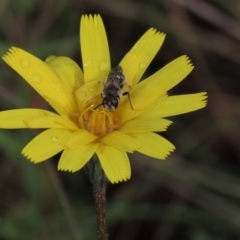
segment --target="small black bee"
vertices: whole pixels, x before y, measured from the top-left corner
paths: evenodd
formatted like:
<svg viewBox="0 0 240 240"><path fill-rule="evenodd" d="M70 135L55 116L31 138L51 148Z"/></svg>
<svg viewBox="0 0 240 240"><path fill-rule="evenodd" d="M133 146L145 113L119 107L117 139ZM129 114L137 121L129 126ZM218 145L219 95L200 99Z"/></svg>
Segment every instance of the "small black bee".
<svg viewBox="0 0 240 240"><path fill-rule="evenodd" d="M124 76L122 67L119 65L110 70L106 83L102 82L103 87L103 91L101 95L102 99L103 99L101 104L94 108L96 109L100 106L102 106L107 109L107 111L111 112L115 110L118 107L121 97L127 95L132 109L134 109L133 108L129 92L126 92L122 93L122 88L125 86L131 87L125 82L125 76Z"/></svg>

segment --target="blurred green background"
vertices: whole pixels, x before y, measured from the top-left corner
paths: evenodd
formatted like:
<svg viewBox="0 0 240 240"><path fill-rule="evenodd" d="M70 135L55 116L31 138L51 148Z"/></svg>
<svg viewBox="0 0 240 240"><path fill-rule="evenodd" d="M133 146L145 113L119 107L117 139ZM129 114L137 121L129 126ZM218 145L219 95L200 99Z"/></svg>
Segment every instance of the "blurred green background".
<svg viewBox="0 0 240 240"><path fill-rule="evenodd" d="M149 1L139 0L130 1L92 0L87 1L77 0L24 0L20 1L8 0L0 0L0 55L4 54L10 46L17 46L43 59L50 55L63 55L71 57L81 65L79 45L79 21L82 14L100 13L104 21L108 36L113 66L117 64L124 55L147 29L153 27L168 34L165 43L145 74L149 75L180 55L187 54L193 61L195 69L183 82L170 91L170 95L208 91L209 101L207 108L188 114L169 118L175 122L163 136L170 140L178 149L165 161L160 161L138 154L131 155L132 177L130 181L116 185L109 185L107 194L108 202L107 214L110 239L119 240L231 240L240 239L240 98L240 0L213 0L209 1L193 0L153 0ZM21 155L21 150L39 131L25 129L21 130L0 130L0 240L77 240L96 239L95 213L92 194L92 188L83 169L74 174L55 171L59 156L40 164L34 165ZM0 110L31 107L48 109L48 105L29 85L1 60L0 65Z"/></svg>

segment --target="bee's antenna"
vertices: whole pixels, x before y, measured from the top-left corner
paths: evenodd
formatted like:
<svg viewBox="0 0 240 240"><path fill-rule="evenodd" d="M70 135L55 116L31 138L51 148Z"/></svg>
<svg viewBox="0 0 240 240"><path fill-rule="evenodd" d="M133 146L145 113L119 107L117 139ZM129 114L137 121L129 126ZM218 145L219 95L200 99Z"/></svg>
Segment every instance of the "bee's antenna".
<svg viewBox="0 0 240 240"><path fill-rule="evenodd" d="M103 105L103 103L102 103L98 105L93 109L95 110L99 107Z"/></svg>

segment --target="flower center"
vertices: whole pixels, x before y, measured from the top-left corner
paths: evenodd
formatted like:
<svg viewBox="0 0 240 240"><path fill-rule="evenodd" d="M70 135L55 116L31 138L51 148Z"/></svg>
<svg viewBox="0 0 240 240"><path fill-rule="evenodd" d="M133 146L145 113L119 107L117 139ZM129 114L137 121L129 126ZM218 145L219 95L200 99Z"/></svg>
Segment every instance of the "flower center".
<svg viewBox="0 0 240 240"><path fill-rule="evenodd" d="M101 106L94 110L94 106L97 106L101 100L100 97L95 97L86 103L82 112L79 118L79 123L80 127L90 132L91 133L100 137L103 137L120 128L120 119L115 112L109 112L102 106Z"/></svg>

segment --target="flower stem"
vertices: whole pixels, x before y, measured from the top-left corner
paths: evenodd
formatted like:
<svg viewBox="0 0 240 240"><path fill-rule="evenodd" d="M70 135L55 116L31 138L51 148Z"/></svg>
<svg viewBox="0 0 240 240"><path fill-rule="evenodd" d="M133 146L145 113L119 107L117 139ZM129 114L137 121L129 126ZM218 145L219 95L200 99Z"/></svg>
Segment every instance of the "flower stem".
<svg viewBox="0 0 240 240"><path fill-rule="evenodd" d="M90 181L93 185L93 192L95 204L96 211L97 229L98 236L98 240L107 240L108 238L106 219L106 187L108 183L108 180L102 168L98 158L95 154L86 166L85 165L85 170L88 176Z"/></svg>
<svg viewBox="0 0 240 240"><path fill-rule="evenodd" d="M93 191L95 203L96 213L97 226L98 240L107 240L108 238L107 228L106 219L106 186L104 183L100 184L95 182L94 184L93 182Z"/></svg>

